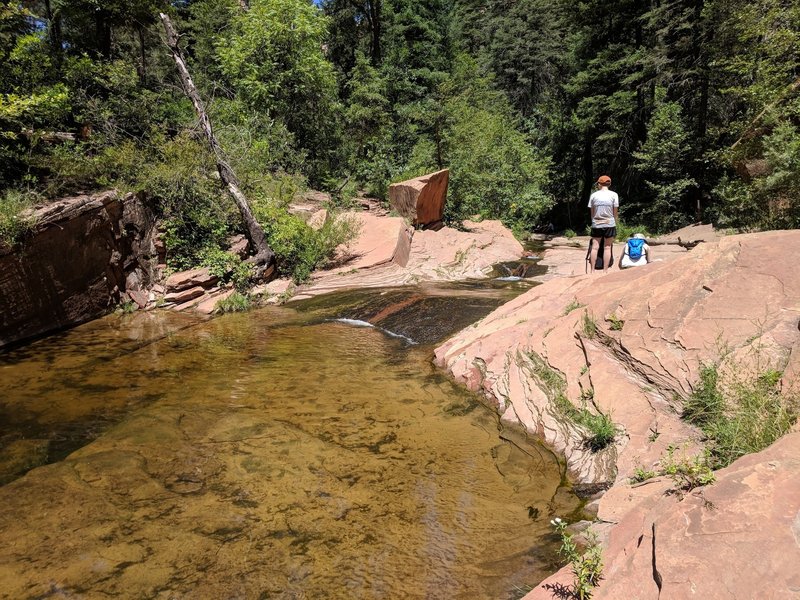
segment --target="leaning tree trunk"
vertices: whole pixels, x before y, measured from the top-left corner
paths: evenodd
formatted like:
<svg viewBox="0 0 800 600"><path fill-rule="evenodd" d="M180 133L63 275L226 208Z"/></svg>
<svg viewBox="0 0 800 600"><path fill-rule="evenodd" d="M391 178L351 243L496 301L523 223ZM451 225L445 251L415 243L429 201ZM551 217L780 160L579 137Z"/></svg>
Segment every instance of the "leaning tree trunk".
<svg viewBox="0 0 800 600"><path fill-rule="evenodd" d="M275 255L267 243L265 232L254 216L247 200L239 185L238 179L225 158L224 153L213 132L211 123L199 94L192 80L179 46L179 38L168 15L159 13L165 29L167 43L177 67L185 92L192 102L211 149L215 157L220 178L226 186L238 208L245 224L247 236L256 254L247 261L255 265L257 278L267 278L275 272Z"/></svg>

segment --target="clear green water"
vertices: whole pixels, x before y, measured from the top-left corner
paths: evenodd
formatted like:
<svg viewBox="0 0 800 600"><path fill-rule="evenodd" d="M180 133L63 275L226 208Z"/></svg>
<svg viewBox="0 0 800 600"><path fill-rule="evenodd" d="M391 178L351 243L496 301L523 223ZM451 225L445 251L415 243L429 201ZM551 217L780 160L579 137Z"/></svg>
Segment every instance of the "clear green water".
<svg viewBox="0 0 800 600"><path fill-rule="evenodd" d="M156 598L511 598L558 567L548 519L575 511L579 501L562 485L561 468L552 455L532 442L507 442L494 413L431 366L431 345L412 344L374 329L325 320L332 303L315 303L300 309L267 309L200 322L179 314L147 314L105 318L0 357L0 473L8 483L0 488L0 586L3 597ZM471 298L474 310L485 312L503 299L496 296L485 302ZM432 308L428 299L423 310L397 310L410 322ZM350 308L367 300L351 297L342 303ZM386 293L373 309L386 312Z"/></svg>

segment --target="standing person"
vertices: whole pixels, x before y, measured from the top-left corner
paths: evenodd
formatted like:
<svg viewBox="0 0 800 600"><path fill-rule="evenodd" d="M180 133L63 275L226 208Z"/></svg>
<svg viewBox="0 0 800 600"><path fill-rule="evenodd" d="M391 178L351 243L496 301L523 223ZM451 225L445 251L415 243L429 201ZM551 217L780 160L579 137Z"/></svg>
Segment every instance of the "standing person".
<svg viewBox="0 0 800 600"><path fill-rule="evenodd" d="M588 206L590 210L592 222L591 227L591 252L590 267L593 273L596 262L598 249L602 240L603 243L603 272L607 272L611 262L612 247L616 232L616 224L618 217L618 210L619 202L618 195L609 189L612 180L606 174L598 177L597 184L600 188L590 196Z"/></svg>

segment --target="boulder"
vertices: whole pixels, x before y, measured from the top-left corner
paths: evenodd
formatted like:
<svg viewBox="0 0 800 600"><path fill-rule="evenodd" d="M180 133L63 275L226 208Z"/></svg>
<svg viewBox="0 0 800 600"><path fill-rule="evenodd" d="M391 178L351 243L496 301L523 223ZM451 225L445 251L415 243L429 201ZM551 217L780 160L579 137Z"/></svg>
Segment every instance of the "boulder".
<svg viewBox="0 0 800 600"><path fill-rule="evenodd" d="M449 169L444 169L424 176L390 185L389 190L390 205L401 215L410 220L413 225L423 227L428 224L434 224L442 220L449 179Z"/></svg>
<svg viewBox="0 0 800 600"><path fill-rule="evenodd" d="M174 293L194 287L209 288L214 286L220 279L216 276L211 274L206 266L182 272L174 273L167 278L165 285L168 292Z"/></svg>
<svg viewBox="0 0 800 600"><path fill-rule="evenodd" d="M217 303L229 297L234 294L236 290L232 288L229 289L224 289L214 293L208 294L195 306L194 310L199 313L209 315L216 311Z"/></svg>

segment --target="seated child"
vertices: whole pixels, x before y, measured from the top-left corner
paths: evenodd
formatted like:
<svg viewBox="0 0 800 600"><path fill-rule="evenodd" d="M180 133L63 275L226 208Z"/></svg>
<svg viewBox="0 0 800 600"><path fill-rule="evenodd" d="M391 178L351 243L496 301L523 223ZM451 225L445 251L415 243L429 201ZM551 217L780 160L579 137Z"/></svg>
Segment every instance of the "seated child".
<svg viewBox="0 0 800 600"><path fill-rule="evenodd" d="M650 249L646 242L643 234L637 232L634 237L629 239L625 245L623 256L620 263L620 268L625 268L642 266L652 262L652 258L650 254Z"/></svg>

